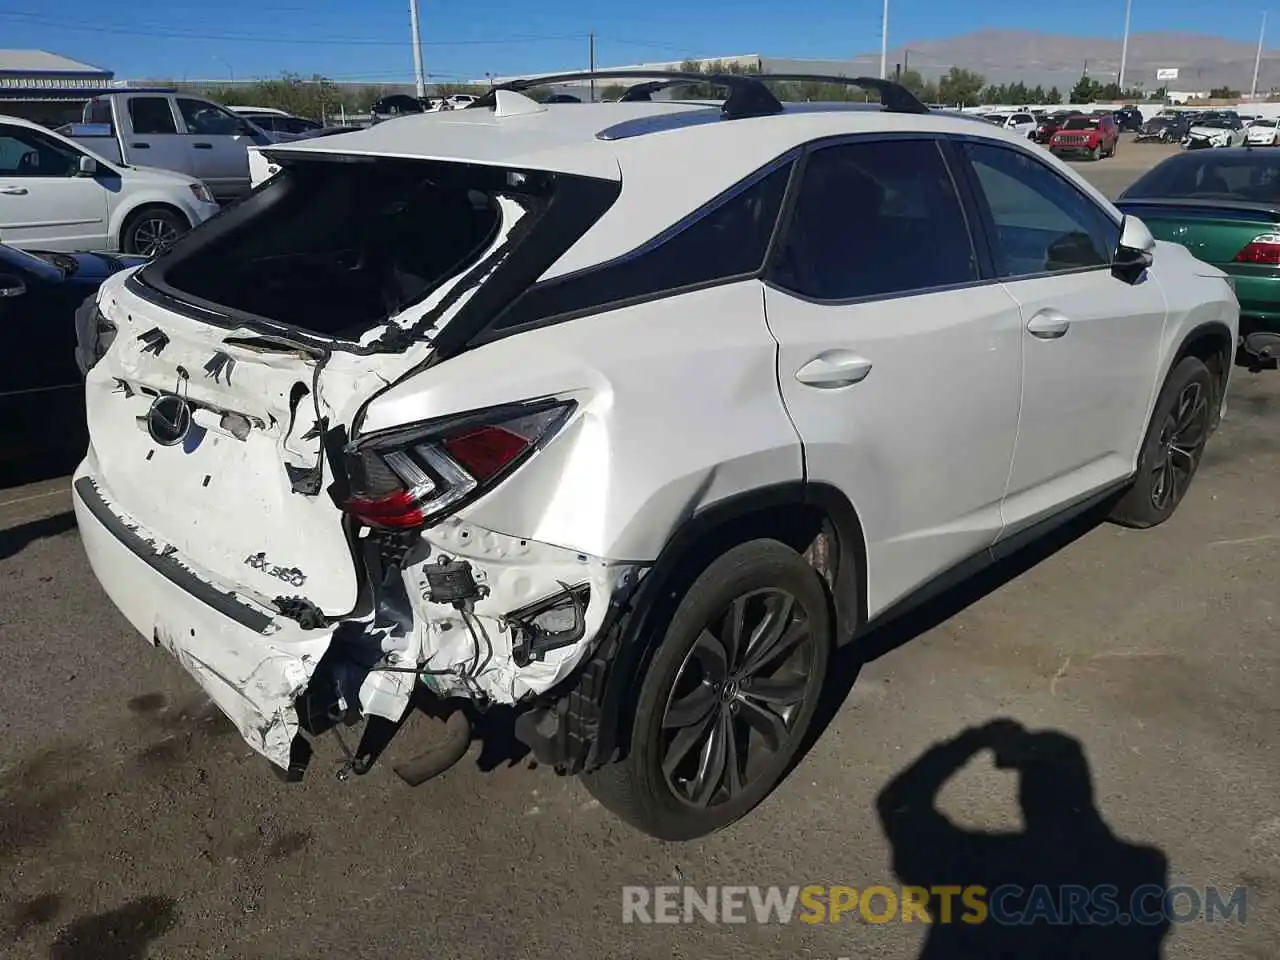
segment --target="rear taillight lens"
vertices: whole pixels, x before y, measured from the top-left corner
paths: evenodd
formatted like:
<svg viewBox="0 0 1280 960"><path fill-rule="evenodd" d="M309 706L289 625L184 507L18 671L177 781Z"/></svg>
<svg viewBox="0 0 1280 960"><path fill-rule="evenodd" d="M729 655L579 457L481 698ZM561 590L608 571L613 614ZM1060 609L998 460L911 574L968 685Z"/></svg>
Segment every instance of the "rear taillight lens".
<svg viewBox="0 0 1280 960"><path fill-rule="evenodd" d="M1233 257L1235 262L1271 265L1280 265L1280 234L1264 234L1256 237Z"/></svg>
<svg viewBox="0 0 1280 960"><path fill-rule="evenodd" d="M419 431L400 431L394 435L358 444L347 453L347 472L351 495L343 507L353 518L369 527L404 530L420 528L459 508L464 500L473 499L496 485L558 431L573 410L573 402L560 402L520 407L507 407L423 425Z"/></svg>

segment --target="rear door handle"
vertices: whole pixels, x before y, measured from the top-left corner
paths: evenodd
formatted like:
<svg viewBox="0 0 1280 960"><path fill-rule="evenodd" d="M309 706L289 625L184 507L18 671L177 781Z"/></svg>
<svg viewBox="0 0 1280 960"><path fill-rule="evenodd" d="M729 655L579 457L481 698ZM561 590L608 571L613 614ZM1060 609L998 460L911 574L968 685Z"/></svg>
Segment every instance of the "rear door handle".
<svg viewBox="0 0 1280 960"><path fill-rule="evenodd" d="M212 143L198 142L193 144L195 149L212 149Z"/></svg>
<svg viewBox="0 0 1280 960"><path fill-rule="evenodd" d="M1027 331L1039 339L1048 340L1061 338L1067 333L1070 327L1070 322L1064 315L1054 309L1045 309L1037 313L1027 324Z"/></svg>
<svg viewBox="0 0 1280 960"><path fill-rule="evenodd" d="M130 144L130 148L139 149L150 149L150 144L146 142L134 142Z"/></svg>
<svg viewBox="0 0 1280 960"><path fill-rule="evenodd" d="M0 194L18 196L28 194L27 188L16 186L8 186L0 188Z"/></svg>
<svg viewBox="0 0 1280 960"><path fill-rule="evenodd" d="M832 350L820 354L809 361L796 371L794 379L806 385L824 389L838 388L855 384L865 379L871 370L873 363L860 356L844 350Z"/></svg>

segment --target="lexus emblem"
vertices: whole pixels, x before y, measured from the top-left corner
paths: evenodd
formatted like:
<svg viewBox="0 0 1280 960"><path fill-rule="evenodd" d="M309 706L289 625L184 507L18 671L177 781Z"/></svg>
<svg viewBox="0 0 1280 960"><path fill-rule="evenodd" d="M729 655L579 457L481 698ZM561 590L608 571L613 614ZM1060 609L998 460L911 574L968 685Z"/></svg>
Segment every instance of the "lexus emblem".
<svg viewBox="0 0 1280 960"><path fill-rule="evenodd" d="M188 402L182 397L175 394L162 394L156 398L150 408L146 419L148 431L153 440L162 446L172 446L182 442L190 430L192 423L192 414Z"/></svg>

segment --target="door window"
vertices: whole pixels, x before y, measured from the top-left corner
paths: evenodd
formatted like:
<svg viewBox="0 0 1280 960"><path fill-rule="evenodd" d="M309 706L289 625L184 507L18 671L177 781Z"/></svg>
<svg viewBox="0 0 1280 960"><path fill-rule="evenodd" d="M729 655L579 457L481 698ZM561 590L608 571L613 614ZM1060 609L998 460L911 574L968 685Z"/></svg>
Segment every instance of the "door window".
<svg viewBox="0 0 1280 960"><path fill-rule="evenodd" d="M852 300L940 288L979 280L979 269L970 233L952 177L936 140L924 139L850 143L822 148L808 156L793 215L771 281L790 291L817 300Z"/></svg>
<svg viewBox="0 0 1280 960"><path fill-rule="evenodd" d="M1118 242L1119 228L1095 203L1044 164L1022 151L968 142L962 146L973 167L995 228L993 243L997 269L1002 277L1017 277L1107 267Z"/></svg>
<svg viewBox="0 0 1280 960"><path fill-rule="evenodd" d="M229 136L243 133L245 126L241 119L214 104L203 101L181 98L177 101L189 134L204 136Z"/></svg>
<svg viewBox="0 0 1280 960"><path fill-rule="evenodd" d="M793 165L789 162L695 216L669 236L600 266L533 285L496 321L495 329L506 329L558 315L599 308L637 298L662 295L694 286L720 282L751 275L762 268Z"/></svg>
<svg viewBox="0 0 1280 960"><path fill-rule="evenodd" d="M164 97L133 97L128 102L128 110L133 131L137 134L151 135L177 134L177 129L169 101Z"/></svg>
<svg viewBox="0 0 1280 960"><path fill-rule="evenodd" d="M0 126L0 175L16 177L65 177L74 175L78 169L79 153L71 148L36 131L14 126Z"/></svg>

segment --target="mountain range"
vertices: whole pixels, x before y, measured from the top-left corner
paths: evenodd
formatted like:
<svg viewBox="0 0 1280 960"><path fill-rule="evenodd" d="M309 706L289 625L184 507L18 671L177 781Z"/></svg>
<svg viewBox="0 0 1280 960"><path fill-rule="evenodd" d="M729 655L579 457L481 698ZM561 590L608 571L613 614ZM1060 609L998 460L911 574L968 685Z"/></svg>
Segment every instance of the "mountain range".
<svg viewBox="0 0 1280 960"><path fill-rule="evenodd" d="M1030 85L1070 87L1085 73L1103 83L1117 79L1122 46L1120 37L1088 37L1015 30L986 29L948 39L912 41L889 51L889 63L920 71L927 80L938 77L954 65L981 73L989 83L1023 82ZM1257 45L1213 36L1165 32L1147 32L1130 34L1125 76L1126 86L1194 92L1224 86L1249 92ZM1258 86L1260 94L1280 85L1280 51L1263 50ZM1156 71L1177 68L1177 80L1157 81ZM879 63L879 51L854 58L860 63Z"/></svg>

